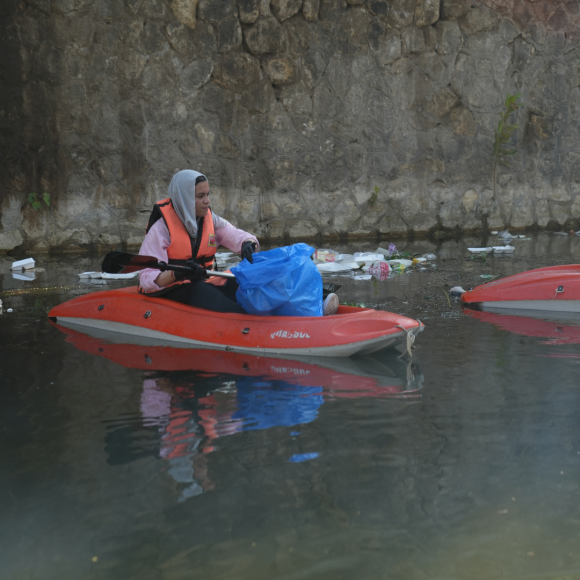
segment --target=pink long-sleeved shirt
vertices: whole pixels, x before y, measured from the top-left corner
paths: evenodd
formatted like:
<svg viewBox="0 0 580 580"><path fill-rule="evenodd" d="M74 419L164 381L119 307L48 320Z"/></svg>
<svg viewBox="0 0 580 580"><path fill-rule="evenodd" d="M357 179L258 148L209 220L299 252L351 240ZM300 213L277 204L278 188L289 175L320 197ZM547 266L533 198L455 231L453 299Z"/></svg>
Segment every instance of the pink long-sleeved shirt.
<svg viewBox="0 0 580 580"><path fill-rule="evenodd" d="M171 241L168 229L163 219L158 219L146 235L139 252L140 255L146 255L155 257L160 261L168 262L168 258L167 249L170 245ZM259 243L256 237L244 231L234 227L231 223L219 216L213 214L214 220L214 230L218 246L222 245L234 252L240 253L243 241L255 241L259 250ZM161 271L157 269L146 269L141 271L139 276L140 286L147 292L153 292L161 289L155 282Z"/></svg>

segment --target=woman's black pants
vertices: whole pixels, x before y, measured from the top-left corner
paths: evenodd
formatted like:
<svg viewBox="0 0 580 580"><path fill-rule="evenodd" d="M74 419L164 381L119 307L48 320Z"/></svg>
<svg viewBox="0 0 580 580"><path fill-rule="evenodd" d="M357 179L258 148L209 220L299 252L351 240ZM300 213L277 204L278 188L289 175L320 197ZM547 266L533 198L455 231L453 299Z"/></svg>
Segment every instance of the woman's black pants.
<svg viewBox="0 0 580 580"><path fill-rule="evenodd" d="M236 293L238 285L235 279L227 279L225 284L218 286L202 281L196 281L189 283L179 285L163 296L164 298L192 306L216 312L246 314L246 312L236 301Z"/></svg>

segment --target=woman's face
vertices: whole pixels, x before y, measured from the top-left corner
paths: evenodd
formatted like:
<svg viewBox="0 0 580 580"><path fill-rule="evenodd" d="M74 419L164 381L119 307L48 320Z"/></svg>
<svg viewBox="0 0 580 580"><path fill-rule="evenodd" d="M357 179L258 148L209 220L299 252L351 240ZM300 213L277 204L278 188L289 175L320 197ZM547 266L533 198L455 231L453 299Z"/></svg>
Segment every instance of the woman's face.
<svg viewBox="0 0 580 580"><path fill-rule="evenodd" d="M210 204L209 196L210 190L208 181L203 181L205 182L198 183L195 188L195 201L196 217L205 217L208 212Z"/></svg>

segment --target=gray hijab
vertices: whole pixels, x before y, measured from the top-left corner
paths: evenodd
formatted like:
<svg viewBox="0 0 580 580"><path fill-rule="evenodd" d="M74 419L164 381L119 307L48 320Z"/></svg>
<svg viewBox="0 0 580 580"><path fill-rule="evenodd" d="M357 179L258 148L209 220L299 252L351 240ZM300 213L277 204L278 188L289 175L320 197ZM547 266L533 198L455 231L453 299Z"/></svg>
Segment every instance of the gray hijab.
<svg viewBox="0 0 580 580"><path fill-rule="evenodd" d="M168 193L173 205L174 209L192 238L196 238L198 229L195 205L195 184L197 177L205 175L193 170L182 170L174 175L168 187Z"/></svg>

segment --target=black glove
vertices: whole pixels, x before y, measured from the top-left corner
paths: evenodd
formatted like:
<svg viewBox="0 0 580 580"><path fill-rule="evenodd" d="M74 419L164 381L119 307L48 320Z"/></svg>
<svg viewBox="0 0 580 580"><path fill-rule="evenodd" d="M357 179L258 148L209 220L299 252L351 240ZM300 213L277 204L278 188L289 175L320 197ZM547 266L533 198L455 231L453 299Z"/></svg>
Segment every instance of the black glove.
<svg viewBox="0 0 580 580"><path fill-rule="evenodd" d="M253 261L252 254L256 252L256 242L246 241L242 243L241 253L241 257L247 259L252 265Z"/></svg>
<svg viewBox="0 0 580 580"><path fill-rule="evenodd" d="M191 273L182 272L174 271L174 276L176 280L182 280L187 279L193 281L201 280L207 277L207 273L205 269L200 265L192 259L185 261L184 266L190 269Z"/></svg>

